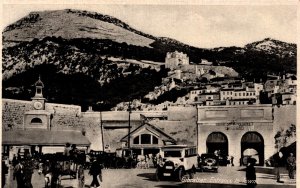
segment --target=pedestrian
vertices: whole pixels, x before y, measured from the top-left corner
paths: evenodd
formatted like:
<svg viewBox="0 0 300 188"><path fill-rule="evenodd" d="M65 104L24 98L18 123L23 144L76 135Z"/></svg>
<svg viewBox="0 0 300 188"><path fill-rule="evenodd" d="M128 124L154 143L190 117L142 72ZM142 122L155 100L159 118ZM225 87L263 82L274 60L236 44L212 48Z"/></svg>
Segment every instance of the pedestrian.
<svg viewBox="0 0 300 188"><path fill-rule="evenodd" d="M102 167L100 163L100 159L98 156L97 160L93 161L93 162L90 169L89 174L93 176L93 179L91 183L90 187L95 187L93 186L100 187L100 183L98 181L98 175L101 183L102 181Z"/></svg>
<svg viewBox="0 0 300 188"><path fill-rule="evenodd" d="M17 158L15 154L13 155L12 164L14 168L17 164Z"/></svg>
<svg viewBox="0 0 300 188"><path fill-rule="evenodd" d="M276 177L277 182L280 183L285 183L279 179L282 177L280 175L280 163L283 156L283 153L280 151L274 155L273 158L274 162L274 166Z"/></svg>
<svg viewBox="0 0 300 188"><path fill-rule="evenodd" d="M231 166L234 166L234 162L232 161L234 161L234 157L232 155L230 159Z"/></svg>
<svg viewBox="0 0 300 188"><path fill-rule="evenodd" d="M293 155L293 153L290 153L290 155L287 159L287 163L288 167L289 177L290 179L294 179L294 173L296 166L296 159Z"/></svg>
<svg viewBox="0 0 300 188"><path fill-rule="evenodd" d="M68 157L70 156L70 152L71 148L70 147L70 143L66 143L64 151L64 155Z"/></svg>
<svg viewBox="0 0 300 188"><path fill-rule="evenodd" d="M1 184L2 182L2 186L3 188L6 182L6 176L8 173L8 168L4 161L2 161L1 172L2 180Z"/></svg>
<svg viewBox="0 0 300 188"><path fill-rule="evenodd" d="M154 167L155 169L157 166L157 156L153 154L152 157L152 159Z"/></svg>
<svg viewBox="0 0 300 188"><path fill-rule="evenodd" d="M231 162L230 157L231 156L227 155L226 160L226 165L229 166L231 165Z"/></svg>
<svg viewBox="0 0 300 188"><path fill-rule="evenodd" d="M28 188L32 188L33 187L31 182L32 178L32 175L34 170L34 166L33 159L32 159L27 155L25 159L24 160L24 187Z"/></svg>
<svg viewBox="0 0 300 188"><path fill-rule="evenodd" d="M13 176L13 180L16 180L17 182L17 188L23 188L25 187L24 180L24 167L21 161L22 159L18 160L15 162L17 163L14 169Z"/></svg>
<svg viewBox="0 0 300 188"><path fill-rule="evenodd" d="M250 158L247 160L246 175L246 181L247 187L252 188L253 188L257 185L256 180L256 171L254 165L256 163L256 159L252 158Z"/></svg>

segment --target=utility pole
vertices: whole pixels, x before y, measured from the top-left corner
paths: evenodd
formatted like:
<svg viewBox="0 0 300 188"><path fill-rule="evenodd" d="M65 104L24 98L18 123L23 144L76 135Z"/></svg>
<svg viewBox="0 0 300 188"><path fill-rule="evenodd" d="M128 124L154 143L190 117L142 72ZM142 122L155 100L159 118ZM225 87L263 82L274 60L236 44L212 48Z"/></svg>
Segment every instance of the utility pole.
<svg viewBox="0 0 300 188"><path fill-rule="evenodd" d="M103 153L104 151L104 141L103 128L102 117L102 113L100 109L100 123L101 131L102 145Z"/></svg>
<svg viewBox="0 0 300 188"><path fill-rule="evenodd" d="M131 101L129 101L129 105L128 109L129 113L128 116L129 114L128 119L128 142L127 146L128 144L128 149L130 149L130 133L131 129L130 125L131 127L130 122L131 107Z"/></svg>

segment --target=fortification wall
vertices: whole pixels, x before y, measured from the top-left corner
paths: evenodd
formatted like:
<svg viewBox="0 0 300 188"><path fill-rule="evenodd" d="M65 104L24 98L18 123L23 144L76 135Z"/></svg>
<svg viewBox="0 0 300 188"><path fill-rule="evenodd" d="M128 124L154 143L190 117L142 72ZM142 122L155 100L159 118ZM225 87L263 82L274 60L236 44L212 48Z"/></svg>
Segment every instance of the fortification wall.
<svg viewBox="0 0 300 188"><path fill-rule="evenodd" d="M284 105L279 107L275 106L274 107L274 128L275 130L279 130L281 128L285 129L289 127L292 124L296 125L297 120L296 111L297 106L295 105Z"/></svg>
<svg viewBox="0 0 300 188"><path fill-rule="evenodd" d="M32 104L31 101L14 100L10 99L2 99L2 130L17 129L22 129L23 127L23 116L26 111L33 110Z"/></svg>
<svg viewBox="0 0 300 188"><path fill-rule="evenodd" d="M169 121L185 121L193 119L197 117L197 108L195 107L190 107L174 106L170 106L169 108L168 106L167 116ZM195 121L196 123L196 118Z"/></svg>

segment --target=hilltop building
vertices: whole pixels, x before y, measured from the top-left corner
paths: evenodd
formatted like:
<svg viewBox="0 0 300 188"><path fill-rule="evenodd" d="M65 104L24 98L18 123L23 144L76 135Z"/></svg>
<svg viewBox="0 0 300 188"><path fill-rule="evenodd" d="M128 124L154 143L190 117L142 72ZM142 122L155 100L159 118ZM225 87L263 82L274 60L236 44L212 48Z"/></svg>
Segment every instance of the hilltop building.
<svg viewBox="0 0 300 188"><path fill-rule="evenodd" d="M189 65L189 59L187 55L181 52L176 51L174 52L168 52L165 60L165 67L170 69L173 70L177 68L178 66L183 65Z"/></svg>

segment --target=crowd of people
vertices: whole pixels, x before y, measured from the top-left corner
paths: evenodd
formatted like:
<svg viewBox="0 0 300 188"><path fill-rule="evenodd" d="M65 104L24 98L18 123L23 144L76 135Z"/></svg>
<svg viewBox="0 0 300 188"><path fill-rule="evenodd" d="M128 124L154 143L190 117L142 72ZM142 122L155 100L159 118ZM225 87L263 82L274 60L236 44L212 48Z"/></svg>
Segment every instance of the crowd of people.
<svg viewBox="0 0 300 188"><path fill-rule="evenodd" d="M48 159L46 160L41 157L39 160L38 169L38 173L45 175L45 180L48 179L50 185L54 184L58 181L59 177L62 173L62 170L69 167L64 166L70 161L74 162L74 163L83 165L86 161L82 159L80 159L81 153L77 148L75 144L71 145L72 144L67 143L64 150L63 155L66 162L60 164L57 159ZM14 155L11 162L13 169L13 180L15 180L18 188L32 188L32 175L36 166L36 158L27 153L26 152L22 158L19 154L18 156ZM160 155L151 154L147 155L138 155L134 154L126 157L125 160L132 167L150 168L149 166L157 167L159 163L162 159ZM92 177L91 187L100 187L100 182L102 182L102 170L104 167L104 162L100 155L96 157L91 157L89 162L90 164L89 173ZM257 183L256 182L256 173L255 169L256 159L252 158L247 159L246 174L246 182L248 187L255 187ZM288 157L284 158L290 180L295 178L296 163L296 159L293 153L290 153ZM280 178L281 178L280 166L282 165L283 153L279 152L273 156L273 164L275 172L275 176L278 183L283 183ZM9 170L3 160L2 162L2 188L6 184L5 177ZM234 167L233 161L233 157L228 156L227 159L229 165ZM217 151L214 155L218 156L220 155Z"/></svg>
<svg viewBox="0 0 300 188"><path fill-rule="evenodd" d="M31 182L32 180L32 175L34 171L34 160L29 154L25 154L23 158L19 156L17 158L15 154L13 157L12 163L13 169L13 180L16 180L18 188L31 188L33 187Z"/></svg>

